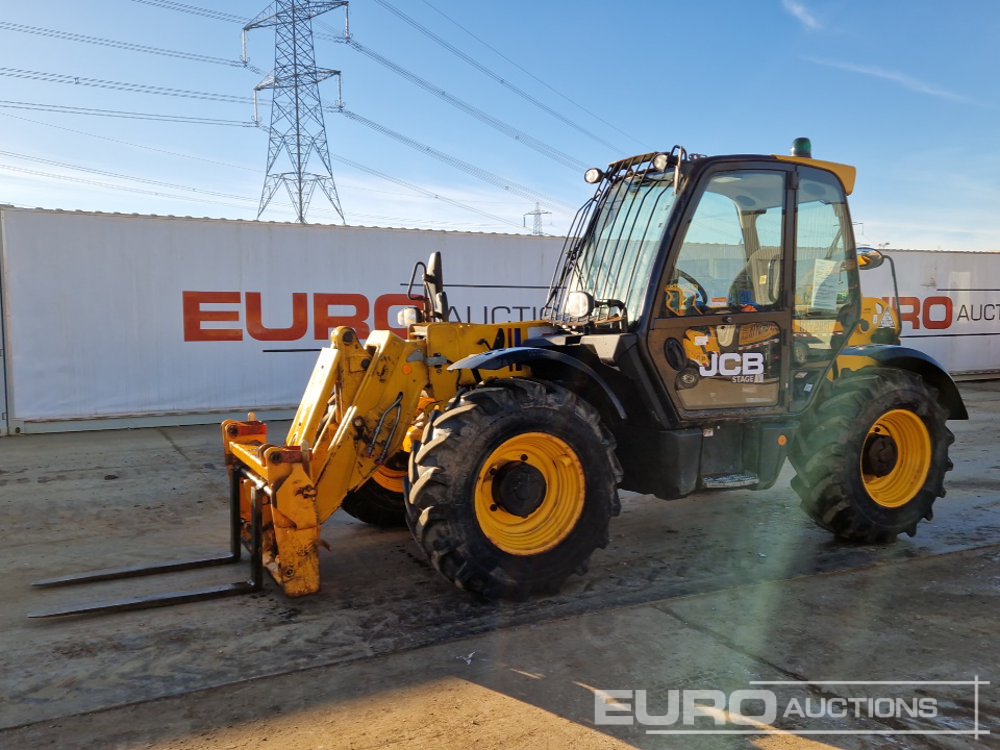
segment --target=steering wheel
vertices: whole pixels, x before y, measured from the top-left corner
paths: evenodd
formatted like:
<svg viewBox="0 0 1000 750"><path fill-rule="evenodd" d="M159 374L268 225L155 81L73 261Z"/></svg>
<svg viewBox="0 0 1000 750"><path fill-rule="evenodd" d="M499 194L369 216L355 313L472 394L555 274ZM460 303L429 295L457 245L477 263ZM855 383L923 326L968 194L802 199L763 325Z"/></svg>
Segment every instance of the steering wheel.
<svg viewBox="0 0 1000 750"><path fill-rule="evenodd" d="M700 282L688 273L679 268L675 268L677 275L694 286L701 299L700 307L708 308L709 297L707 291ZM694 304L698 305L697 300Z"/></svg>

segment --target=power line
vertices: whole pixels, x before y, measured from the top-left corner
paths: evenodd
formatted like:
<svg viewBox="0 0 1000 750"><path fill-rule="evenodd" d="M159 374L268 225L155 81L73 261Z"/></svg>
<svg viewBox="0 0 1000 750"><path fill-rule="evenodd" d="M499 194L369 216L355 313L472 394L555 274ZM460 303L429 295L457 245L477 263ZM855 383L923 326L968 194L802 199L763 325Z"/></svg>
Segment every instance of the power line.
<svg viewBox="0 0 1000 750"><path fill-rule="evenodd" d="M339 113L348 118L446 164L502 190L532 200L541 200L547 203L556 204L568 208L566 204L546 196L525 186L509 180L489 171L417 141L349 110L331 107L327 111Z"/></svg>
<svg viewBox="0 0 1000 750"><path fill-rule="evenodd" d="M257 174L258 168L218 160L196 155L133 142L41 121L6 112L0 112L0 116L19 120L25 122L113 143L151 152L177 157ZM355 185L352 190L399 197L407 196L406 192L383 190ZM353 213L357 216L374 216L378 218L399 218L374 215ZM323 209L313 209L322 213Z"/></svg>
<svg viewBox="0 0 1000 750"><path fill-rule="evenodd" d="M172 88L152 85L116 81L63 74L4 67L0 67L0 76L65 84L142 93L233 103L253 103L253 99L249 97Z"/></svg>
<svg viewBox="0 0 1000 750"><path fill-rule="evenodd" d="M146 113L51 104L27 102L0 100L0 108L17 109L94 116L110 117L115 118L209 125L245 127L256 127L255 123L247 121L227 120L152 113Z"/></svg>
<svg viewBox="0 0 1000 750"><path fill-rule="evenodd" d="M504 78L432 31L385 0L373 0L378 4L474 68L510 90L522 98L565 124L615 152L623 150L607 141L591 131L583 127L577 122L567 117Z"/></svg>
<svg viewBox="0 0 1000 750"><path fill-rule="evenodd" d="M244 202L252 200L241 196L73 165L58 161L9 152L0 152L6 155L84 172L171 189L198 193L198 199L67 175L62 175L5 164L0 169L51 179L61 180L152 196L198 201L223 205L234 205L216 200L209 200L204 196L214 196ZM254 123L220 119L59 105L31 102L0 100L0 108L18 109L155 121L252 127ZM152 93L226 101L247 102L247 98L165 87L88 78L12 68L0 70L0 75L80 85L89 85L145 93ZM8 30L111 47L230 65L243 64L218 58L155 48L48 29L0 22L0 30ZM336 157L350 166L402 186L410 190L513 227L518 225L501 217L429 191L342 157ZM94 136L107 140L191 158L197 157L102 137ZM66 131L87 134L83 131L61 128ZM8 113L0 113L9 117L17 117ZM251 70L259 70L251 66L244 66Z"/></svg>
<svg viewBox="0 0 1000 750"><path fill-rule="evenodd" d="M0 163L0 169L55 180L66 181L149 196L199 202L234 207L234 203L201 197L171 194L124 185L25 168L13 165ZM193 192L203 195L222 197L248 204L253 204L257 202L256 198L207 191L187 186L106 172L40 158L0 151L0 154L42 162L77 170L99 174L114 176L118 178ZM443 201L502 223L517 227L518 225L503 218L483 211L416 186L345 158L333 155L334 159L352 167L391 181L432 198ZM413 220L364 214L368 217L409 222ZM278 208L283 212L295 212L282 207ZM455 222L434 222L438 224L455 224ZM417 223L427 223L421 219Z"/></svg>
<svg viewBox="0 0 1000 750"><path fill-rule="evenodd" d="M71 41L131 51L164 56L200 62L244 68L258 74L262 74L262 70L246 64L243 61L155 47L128 42L85 35L59 30L0 21L0 30L11 31L30 34L62 40Z"/></svg>
<svg viewBox="0 0 1000 750"><path fill-rule="evenodd" d="M429 197L481 215L498 222L518 228L523 227L505 218L476 208L417 186L398 178L360 164L344 157L332 154L332 159L348 166L392 182Z"/></svg>
<svg viewBox="0 0 1000 750"><path fill-rule="evenodd" d="M507 192L532 200L569 208L566 204L530 188L507 179L482 168L410 138L405 135L353 112L336 107L324 107L326 111L342 114L348 118L414 149ZM21 69L0 67L0 76L84 86L141 93L236 103L249 103L254 101L248 97L171 88L166 87L83 77L66 74L44 72Z"/></svg>
<svg viewBox="0 0 1000 750"><path fill-rule="evenodd" d="M7 164L0 164L0 170L8 171L51 180L70 182L141 195L237 208L241 209L249 207L226 201L215 200L194 196L176 195L111 183L30 169ZM457 222L435 222L427 220L418 220L367 214L357 214L366 218L406 224L426 224L431 227L444 226L457 226L461 227L478 226L487 226ZM233 198L246 204L255 205L258 198L237 196ZM281 213L295 214L291 208L278 206L275 210ZM32 205L13 203L10 204L26 208L33 208ZM333 211L319 211L319 213L334 216Z"/></svg>
<svg viewBox="0 0 1000 750"><path fill-rule="evenodd" d="M374 0L379 4L458 57L518 95L562 122L617 152L622 150L552 108L462 51L385 0ZM460 29L541 84L581 110L629 138L633 137L563 94L503 54L460 24L429 3L425 3ZM138 3L210 18L216 20L243 24L245 19L239 16L171 0L131 0ZM334 33L329 34L317 33L316 38L343 43L346 39ZM334 31L324 24L317 23L329 31Z"/></svg>
<svg viewBox="0 0 1000 750"><path fill-rule="evenodd" d="M452 95L371 49L349 38L328 34L315 34L320 38L346 44L420 87L506 135L574 170L587 168L584 163L470 104ZM407 16L386 3L376 0L442 44L450 48L458 55L487 74L516 91L557 118L614 149L615 147L574 123L500 77ZM240 21L240 17L169 0L132 0L141 3L214 18L226 21ZM325 28L330 29L324 24L319 23Z"/></svg>
<svg viewBox="0 0 1000 750"><path fill-rule="evenodd" d="M0 112L0 116L3 116L132 147L251 172L257 172L253 168L131 142L31 119L8 113ZM8 152L0 152L10 154L19 158L26 158L69 168L131 180L199 192L203 194L227 197L247 203L256 203L258 199L208 191L142 178L96 170L53 160L46 160L36 157ZM184 196L178 196L157 192L135 189L130 187L37 171L10 165L0 165L3 168L32 175L83 183L159 197L180 198L187 200L195 200ZM349 165L375 176L392 181L410 191L447 201L459 207L501 221L499 217L464 203L450 199L444 199L433 193L396 178L391 178L376 170L352 161ZM405 223L427 224L431 226L442 226L456 223L419 219L408 219L369 214L355 213L356 216ZM400 196L404 194L388 191L381 191L373 188L355 187L355 190ZM340 217L335 212L319 209L317 213ZM284 213L295 213L292 209L280 206L275 209ZM235 206L235 204L217 201L207 201L217 205ZM515 226L512 222L504 221L504 223Z"/></svg>
<svg viewBox="0 0 1000 750"><path fill-rule="evenodd" d="M465 203L443 196L410 183L397 177L391 176L377 170L336 154L330 154L331 159L372 175L394 183L414 192L439 200L508 225L520 228L517 224L503 217L483 211ZM263 126L257 126L264 130Z"/></svg>
<svg viewBox="0 0 1000 750"><path fill-rule="evenodd" d="M128 186L76 177L51 173L7 164L0 164L0 169L20 173L52 179L90 185L110 189L157 197L169 198L179 200L195 201L220 205L231 206L235 204L200 197L175 195ZM248 199L240 197L239 200L245 200L253 203L256 199Z"/></svg>
<svg viewBox="0 0 1000 750"><path fill-rule="evenodd" d="M0 169L4 170L52 180L73 182L79 184L85 184L129 193L225 206L243 209L255 205L258 199L254 197L232 196L232 200L236 200L246 205L219 200L212 200L194 196L178 195L143 189L130 186L47 172L6 164L0 164ZM426 224L430 226L471 226L466 222L444 222L420 219L411 219L373 214L355 214L358 216L371 219L402 223ZM295 214L291 207L275 207L279 213ZM318 213L339 218L333 211L320 210ZM180 186L184 189L191 190L197 189ZM25 205L26 209L32 207Z"/></svg>
<svg viewBox="0 0 1000 750"><path fill-rule="evenodd" d="M73 164L47 158L0 150L0 155L73 170L106 177L110 177L177 190L181 190L216 197L241 200L246 200L241 196L219 192L151 179L139 177L88 167Z"/></svg>
<svg viewBox="0 0 1000 750"><path fill-rule="evenodd" d="M24 117L7 112L0 112L0 116L11 118L38 125L93 138L152 152L194 160L219 166L224 166L249 172L258 173L257 169L245 166L194 155L127 141L76 129L66 127Z"/></svg>
<svg viewBox="0 0 1000 750"><path fill-rule="evenodd" d="M393 62L376 52L351 39L338 38L344 43L414 84L498 131L572 170L582 170L587 167L584 163L499 119L488 114L482 110L450 94L423 78Z"/></svg>
<svg viewBox="0 0 1000 750"><path fill-rule="evenodd" d="M509 63L558 96L592 117L611 128L620 134L638 142L642 141L590 110L552 86L484 40L426 0L422 0L426 5L471 37Z"/></svg>
<svg viewBox="0 0 1000 750"><path fill-rule="evenodd" d="M184 185L97 169L51 159L13 152L0 150L0 156L6 156L82 172L160 187L194 193L200 196L223 198L247 204L256 204L256 198L203 189ZM157 197L164 197L185 200L197 200L203 202L234 207L245 208L234 203L146 190L129 186L46 172L7 164L0 167L6 170L54 179L99 186L107 188Z"/></svg>
<svg viewBox="0 0 1000 750"><path fill-rule="evenodd" d="M247 19L244 17L204 8L170 0L131 0L134 2L151 6L187 13L225 22L245 23Z"/></svg>

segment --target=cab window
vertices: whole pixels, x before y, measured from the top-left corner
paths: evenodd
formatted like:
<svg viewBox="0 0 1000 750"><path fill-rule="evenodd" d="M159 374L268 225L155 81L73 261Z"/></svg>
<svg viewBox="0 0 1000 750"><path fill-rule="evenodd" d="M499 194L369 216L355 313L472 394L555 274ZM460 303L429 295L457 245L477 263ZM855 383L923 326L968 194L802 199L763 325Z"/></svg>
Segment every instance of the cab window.
<svg viewBox="0 0 1000 750"><path fill-rule="evenodd" d="M686 229L680 251L664 286L661 314L668 317L775 310L781 297L783 231L784 225L785 172L735 171L716 174L709 182Z"/></svg>
<svg viewBox="0 0 1000 750"><path fill-rule="evenodd" d="M845 195L839 180L832 174L820 170L801 168L797 201L795 255L795 302L793 314L793 407L805 405L838 350L841 341L846 334L845 326L854 316L852 312L857 304L858 293L855 288L857 276L853 237Z"/></svg>
<svg viewBox="0 0 1000 750"><path fill-rule="evenodd" d="M818 172L800 181L797 212L796 253L796 315L803 317L836 317L838 311L849 299L850 279L845 262L853 259L848 253L848 239L849 225L847 221L846 202L839 184L832 175Z"/></svg>

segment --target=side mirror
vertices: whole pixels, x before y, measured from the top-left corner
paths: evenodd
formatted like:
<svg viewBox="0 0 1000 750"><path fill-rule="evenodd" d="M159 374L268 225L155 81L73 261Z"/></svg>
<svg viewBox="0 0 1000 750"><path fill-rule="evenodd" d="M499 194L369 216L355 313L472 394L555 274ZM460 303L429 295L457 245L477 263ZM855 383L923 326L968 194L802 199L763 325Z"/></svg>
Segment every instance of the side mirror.
<svg viewBox="0 0 1000 750"><path fill-rule="evenodd" d="M880 251L874 248L868 247L859 247L857 250L857 257L859 270L870 270L879 267L884 263L886 256Z"/></svg>
<svg viewBox="0 0 1000 750"><path fill-rule="evenodd" d="M442 289L444 285L443 275L442 260L440 251L434 251L429 258L425 277L425 281Z"/></svg>
<svg viewBox="0 0 1000 750"><path fill-rule="evenodd" d="M435 251L429 257L424 276L424 285L429 308L427 318L432 321L448 322L449 310L447 295L444 289L442 257L440 251Z"/></svg>

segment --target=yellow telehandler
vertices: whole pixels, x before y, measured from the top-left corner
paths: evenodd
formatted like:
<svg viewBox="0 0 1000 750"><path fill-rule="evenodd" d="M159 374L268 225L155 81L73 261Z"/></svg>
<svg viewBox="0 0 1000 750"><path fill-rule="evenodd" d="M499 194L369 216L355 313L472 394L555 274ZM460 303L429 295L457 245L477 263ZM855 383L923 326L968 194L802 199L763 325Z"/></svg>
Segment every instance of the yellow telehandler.
<svg viewBox="0 0 1000 750"><path fill-rule="evenodd" d="M683 148L631 157L585 173L597 191L574 218L539 321L483 325L451 322L440 254L416 266L410 289L416 305L400 313L408 337L378 330L362 342L350 327L337 328L320 354L288 434L276 443L256 417L222 423L222 438L231 484L232 551L217 558L87 574L39 582L49 586L234 562L249 548L252 576L228 586L50 612L47 616L156 606L259 589L265 569L291 598L315 593L320 587L318 553L322 524L339 509L380 526L405 523L435 568L460 588L491 599L556 591L572 573L583 573L594 550L607 544L620 488L671 499L702 490L770 488L787 456L797 472L792 484L808 516L841 539L866 543L892 541L901 531L912 535L943 491L952 436L945 421L968 417L953 379L929 356L899 344L899 305L861 297L858 269L879 266L887 257L873 249L856 249L847 202L855 181L854 167L813 159L808 139L797 139L791 155L690 156ZM412 293L417 278L422 278L423 294Z"/></svg>

